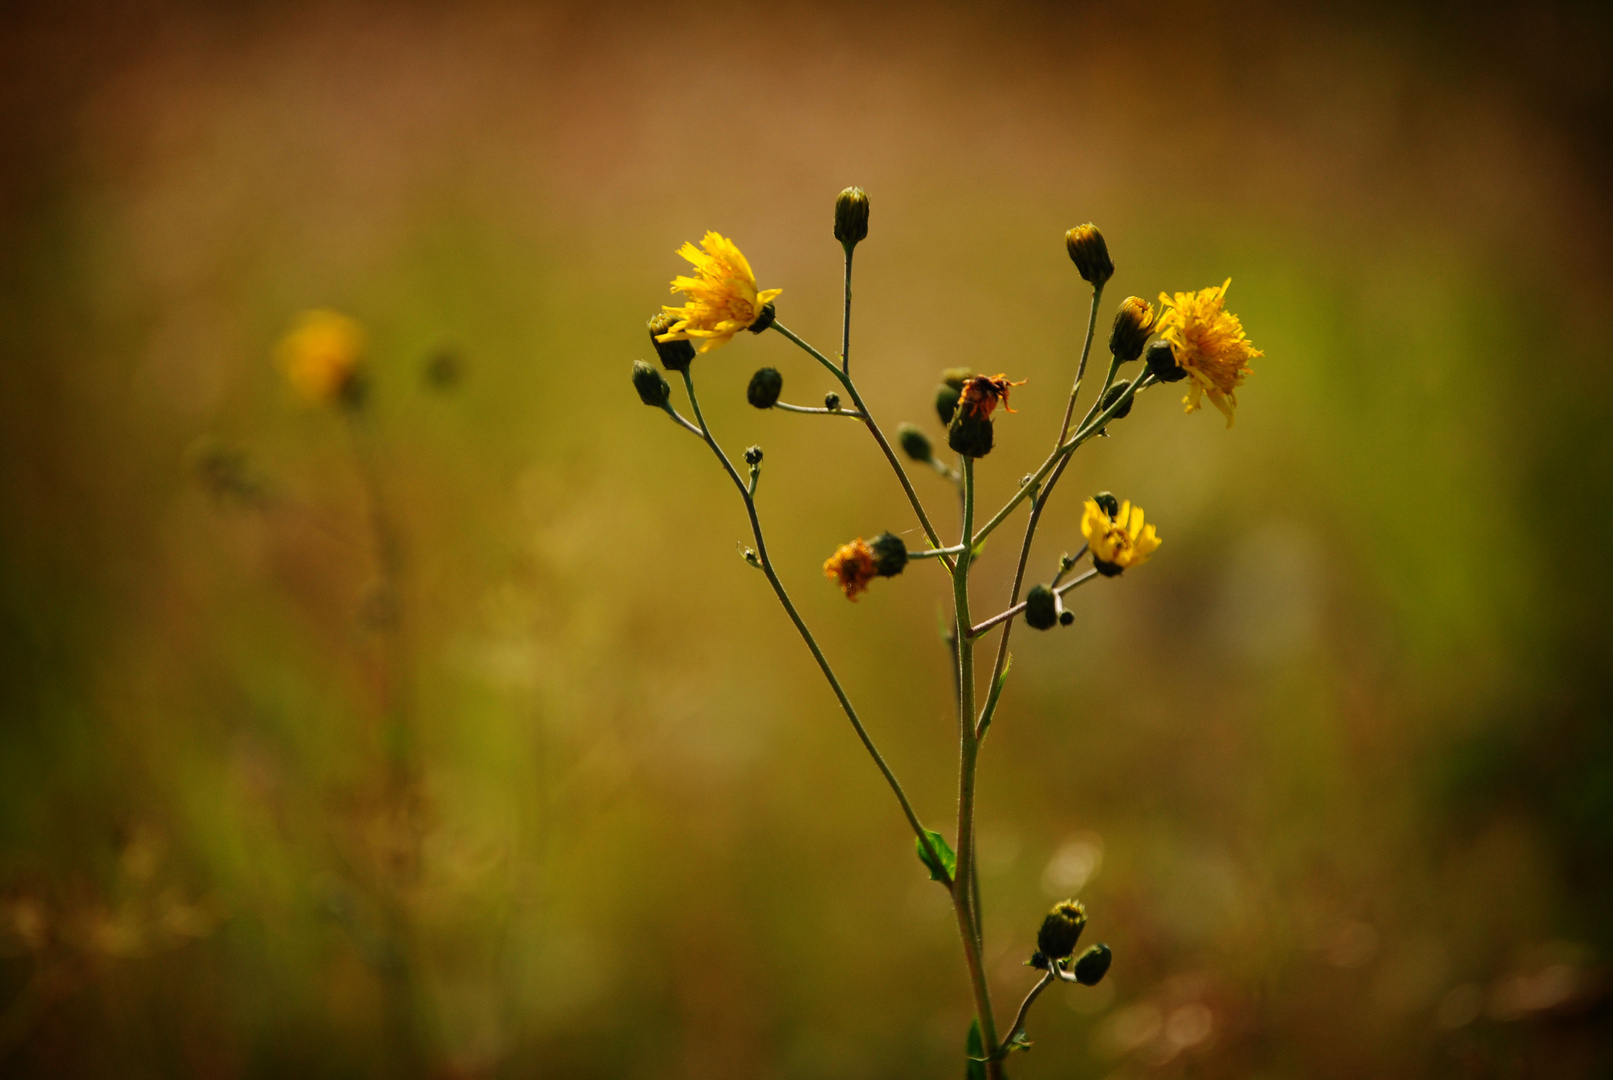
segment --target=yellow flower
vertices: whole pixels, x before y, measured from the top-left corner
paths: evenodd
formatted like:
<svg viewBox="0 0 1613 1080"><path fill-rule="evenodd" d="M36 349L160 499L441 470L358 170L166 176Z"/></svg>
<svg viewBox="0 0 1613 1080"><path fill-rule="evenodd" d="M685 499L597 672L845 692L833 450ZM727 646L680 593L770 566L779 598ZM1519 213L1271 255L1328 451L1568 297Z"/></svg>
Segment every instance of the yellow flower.
<svg viewBox="0 0 1613 1080"><path fill-rule="evenodd" d="M1142 565L1161 544L1153 525L1144 525L1144 513L1141 507L1134 507L1128 501L1122 504L1117 518L1111 518L1095 499L1087 499L1081 527L1093 555L1095 568L1105 576L1117 576L1128 567Z"/></svg>
<svg viewBox="0 0 1613 1080"><path fill-rule="evenodd" d="M1236 404L1235 391L1250 371L1247 361L1264 355L1247 340L1239 317L1224 310L1224 296L1230 284L1230 278L1218 288L1207 288L1194 293L1160 294L1162 310L1156 329L1171 345L1178 364L1193 380L1184 402L1188 413L1200 408L1205 395L1227 418L1228 428L1232 425Z"/></svg>
<svg viewBox="0 0 1613 1080"><path fill-rule="evenodd" d="M746 259L732 241L714 232L708 232L700 244L704 251L687 242L677 253L694 264L698 277L677 276L671 283L671 290L686 294L685 306L663 308L677 319L669 331L658 336L657 341L697 340L701 342L698 351L704 353L725 344L738 332L749 328L762 316L764 306L780 294L782 289L758 291L754 275Z"/></svg>
<svg viewBox="0 0 1613 1080"><path fill-rule="evenodd" d="M276 354L277 360L295 390L308 402L318 405L332 402L352 388L361 362L366 342L364 330L355 320L330 310L314 310L302 314L292 330L279 343Z"/></svg>
<svg viewBox="0 0 1613 1080"><path fill-rule="evenodd" d="M855 601L859 593L866 590L868 584L878 573L873 551L861 537L843 545L823 564L826 576L835 581L849 599Z"/></svg>

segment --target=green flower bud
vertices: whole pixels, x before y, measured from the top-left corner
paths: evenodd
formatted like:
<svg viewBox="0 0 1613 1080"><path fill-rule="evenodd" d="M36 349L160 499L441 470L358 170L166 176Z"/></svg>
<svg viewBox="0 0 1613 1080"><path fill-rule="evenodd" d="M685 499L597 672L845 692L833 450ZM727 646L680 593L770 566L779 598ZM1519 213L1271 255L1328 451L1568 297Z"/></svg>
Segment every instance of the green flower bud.
<svg viewBox="0 0 1613 1080"><path fill-rule="evenodd" d="M1071 956L1087 920L1083 905L1077 901L1067 900L1056 904L1045 918L1038 933L1037 949L1051 960L1060 960Z"/></svg>
<svg viewBox="0 0 1613 1080"><path fill-rule="evenodd" d="M776 310L774 302L770 301L764 304L761 312L748 328L752 333L759 334L772 326L776 317Z"/></svg>
<svg viewBox="0 0 1613 1080"><path fill-rule="evenodd" d="M1175 382L1187 377L1188 372L1177 364L1172 346L1166 340L1156 340L1148 346L1145 359L1148 370L1161 382Z"/></svg>
<svg viewBox="0 0 1613 1080"><path fill-rule="evenodd" d="M897 433L898 441L904 451L912 460L927 463L933 460L933 447L930 440L921 429L911 423L903 422L898 428Z"/></svg>
<svg viewBox="0 0 1613 1080"><path fill-rule="evenodd" d="M764 367L755 372L747 386L747 400L754 407L760 409L770 409L777 401L781 393L783 381L781 373L770 367Z"/></svg>
<svg viewBox="0 0 1613 1080"><path fill-rule="evenodd" d="M1052 628L1058 621L1058 603L1056 595L1045 585L1037 584L1030 589L1026 596L1026 605L1024 611L1025 620L1033 629L1044 630Z"/></svg>
<svg viewBox="0 0 1613 1080"><path fill-rule="evenodd" d="M677 321L677 317L663 310L650 319L648 323L649 334L661 364L666 370L682 372L687 369L696 354L695 346L687 340L662 342L658 340L658 336L669 331Z"/></svg>
<svg viewBox="0 0 1613 1080"><path fill-rule="evenodd" d="M1103 978L1111 966L1112 952L1106 944L1100 943L1092 946L1079 957L1073 966L1073 972L1078 982L1084 985L1091 986L1097 985Z"/></svg>
<svg viewBox="0 0 1613 1080"><path fill-rule="evenodd" d="M961 391L974 375L973 369L968 367L955 367L942 370L942 382L945 384Z"/></svg>
<svg viewBox="0 0 1613 1080"><path fill-rule="evenodd" d="M838 394L831 391L825 395L824 402L824 407L830 411L838 411L840 407L840 398Z"/></svg>
<svg viewBox="0 0 1613 1080"><path fill-rule="evenodd" d="M937 415L943 425L949 425L956 411L961 395L961 387L954 387L946 382L937 387L934 403Z"/></svg>
<svg viewBox="0 0 1613 1080"><path fill-rule="evenodd" d="M1073 624L1075 617L1072 611L1064 610L1059 613L1058 620L1060 626L1068 626Z"/></svg>
<svg viewBox="0 0 1613 1080"><path fill-rule="evenodd" d="M841 192L836 200L834 220L834 236L848 250L867 237L870 207L869 199L860 187L848 187Z"/></svg>
<svg viewBox="0 0 1613 1080"><path fill-rule="evenodd" d="M1110 492L1104 491L1094 495L1093 500L1112 520L1119 514L1120 504L1118 499Z"/></svg>
<svg viewBox="0 0 1613 1080"><path fill-rule="evenodd" d="M1081 277L1096 287L1103 286L1115 271L1103 235L1092 222L1069 230L1066 235L1067 250Z"/></svg>
<svg viewBox="0 0 1613 1080"><path fill-rule="evenodd" d="M746 464L753 467L759 465L763 459L763 449L758 445L752 445L745 450L743 456Z"/></svg>
<svg viewBox="0 0 1613 1080"><path fill-rule="evenodd" d="M894 577L902 572L908 561L907 549L904 541L898 536L885 531L869 542L869 546L873 554L876 572L879 576Z"/></svg>
<svg viewBox="0 0 1613 1080"><path fill-rule="evenodd" d="M948 431L948 446L956 452L970 458L982 458L990 452L993 446L994 437L992 420L973 409L957 409L952 416Z"/></svg>
<svg viewBox="0 0 1613 1080"><path fill-rule="evenodd" d="M1130 380L1119 380L1105 393L1101 401L1100 412L1107 410L1122 398L1130 387ZM1112 415L1111 419L1122 419L1130 413L1135 397L1127 400L1123 406Z"/></svg>
<svg viewBox="0 0 1613 1080"><path fill-rule="evenodd" d="M670 397L670 386L662 375L643 361L634 361L632 377L634 387L645 405L660 408L666 408Z"/></svg>
<svg viewBox="0 0 1613 1080"><path fill-rule="evenodd" d="M1121 302L1112 327L1109 350L1122 363L1136 360L1141 356L1155 319L1152 307L1140 297L1132 296Z"/></svg>

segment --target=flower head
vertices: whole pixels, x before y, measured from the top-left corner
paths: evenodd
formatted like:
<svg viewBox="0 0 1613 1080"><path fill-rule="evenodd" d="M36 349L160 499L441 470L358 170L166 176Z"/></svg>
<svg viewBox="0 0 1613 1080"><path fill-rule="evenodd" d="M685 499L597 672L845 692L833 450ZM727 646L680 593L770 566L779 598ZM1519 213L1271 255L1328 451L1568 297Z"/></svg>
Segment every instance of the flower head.
<svg viewBox="0 0 1613 1080"><path fill-rule="evenodd" d="M301 315L291 331L281 340L276 351L277 361L296 391L311 404L320 405L329 403L354 392L366 341L365 334L358 321L330 310L312 310Z"/></svg>
<svg viewBox="0 0 1613 1080"><path fill-rule="evenodd" d="M1156 318L1153 307L1140 297L1132 296L1125 299L1119 306L1112 327L1110 342L1110 351L1122 363L1134 361L1141 356L1148 337L1153 331Z"/></svg>
<svg viewBox="0 0 1613 1080"><path fill-rule="evenodd" d="M1116 576L1128 567L1141 565L1161 543L1153 525L1144 525L1144 510L1127 502L1121 504L1118 514L1113 516L1095 499L1087 499L1081 526L1092 552L1095 568L1105 576Z"/></svg>
<svg viewBox="0 0 1613 1080"><path fill-rule="evenodd" d="M695 340L701 342L698 351L704 353L726 344L738 332L752 327L764 314L764 307L783 291L779 289L759 291L750 265L732 241L713 231L706 233L699 248L686 242L678 253L694 265L697 277L677 276L671 283L672 292L684 292L687 301L683 307L664 307L665 311L676 318L669 330L658 335L656 340L662 342Z"/></svg>
<svg viewBox="0 0 1613 1080"><path fill-rule="evenodd" d="M1024 384L1027 380L1010 382L1003 373L994 376L977 375L967 381L962 387L960 403L968 413L982 419L988 419L1000 401L1008 412L1014 412L1007 404L1010 387Z"/></svg>
<svg viewBox="0 0 1613 1080"><path fill-rule="evenodd" d="M1239 317L1224 310L1224 296L1230 284L1230 277L1222 286L1203 289L1195 293L1160 294L1162 310L1156 329L1171 344L1177 363L1193 379L1184 401L1187 412L1198 410L1205 395L1226 417L1228 426L1232 426L1236 404L1235 391L1250 371L1247 361L1264 355L1247 340Z"/></svg>
<svg viewBox="0 0 1613 1080"><path fill-rule="evenodd" d="M869 545L860 537L851 542L843 545L824 563L825 574L838 585L849 599L855 601L859 593L865 591L870 581L878 575L874 554Z"/></svg>

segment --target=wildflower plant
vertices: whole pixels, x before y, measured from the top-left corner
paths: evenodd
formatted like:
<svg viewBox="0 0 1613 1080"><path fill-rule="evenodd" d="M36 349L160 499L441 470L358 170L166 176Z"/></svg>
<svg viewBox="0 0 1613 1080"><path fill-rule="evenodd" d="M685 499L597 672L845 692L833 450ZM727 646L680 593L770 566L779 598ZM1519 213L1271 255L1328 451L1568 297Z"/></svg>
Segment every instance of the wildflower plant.
<svg viewBox="0 0 1613 1080"><path fill-rule="evenodd" d="M1008 1054L1030 1048L1025 1022L1034 1000L1054 981L1094 986L1109 969L1112 951L1103 943L1075 953L1088 916L1079 901L1064 900L1044 917L1028 966L1041 972L1005 1032L998 1027L985 967L975 833L976 768L1010 669L1009 639L1018 616L1039 632L1074 623L1065 601L1074 589L1143 565L1162 543L1141 507L1103 491L1086 500L1080 527L1085 541L1075 555L1063 554L1051 579L1023 591L1032 543L1046 506L1077 449L1128 416L1137 397L1153 386L1187 379L1186 412L1198 409L1206 396L1232 423L1236 389L1249 373L1248 361L1260 356L1224 303L1228 284L1191 293L1160 294L1160 309L1133 295L1118 305L1109 336L1110 363L1085 412L1076 420L1105 285L1116 272L1105 239L1092 223L1066 233L1067 252L1091 292L1085 335L1063 417L1047 456L1000 508L985 518L976 504L975 464L992 452L997 407L1010 414L1009 394L1026 381L964 367L945 370L934 396L935 411L956 464L941 459L924 429L906 422L896 430L900 457L859 391L850 366L851 275L855 246L868 236L869 201L863 190L848 187L836 201L833 232L844 251L844 310L838 362L779 322L775 302L782 289L760 289L750 265L733 241L713 231L677 252L693 264L695 276L674 277L671 290L686 297L683 306L667 306L649 321L649 335L664 370L681 378L692 419L677 411L667 377L640 360L631 377L641 399L708 446L742 498L755 546L741 549L745 562L762 572L822 672L857 736L890 787L912 831L919 861L951 897L976 1014L965 1043L968 1075L1001 1079ZM840 543L823 565L823 573L854 602L877 577L897 577L915 560L934 562L949 579L953 612L943 635L954 665L959 745L955 847L922 821L790 596L768 549L757 496L763 453L752 445L737 466L709 428L695 389L694 362L748 332L776 331L810 356L839 384L820 408L783 402L783 375L769 366L754 372L745 389L748 402L757 408L853 418L865 425L904 493L929 546L914 551L890 532ZM1001 611L977 621L969 580L985 540L1027 502L1028 514L1009 595ZM953 544L944 539L902 463L904 455L954 485L962 505L961 531ZM977 671L977 646L992 632L998 634L990 673L982 682ZM1121 369L1146 357L1139 374L1121 380Z"/></svg>

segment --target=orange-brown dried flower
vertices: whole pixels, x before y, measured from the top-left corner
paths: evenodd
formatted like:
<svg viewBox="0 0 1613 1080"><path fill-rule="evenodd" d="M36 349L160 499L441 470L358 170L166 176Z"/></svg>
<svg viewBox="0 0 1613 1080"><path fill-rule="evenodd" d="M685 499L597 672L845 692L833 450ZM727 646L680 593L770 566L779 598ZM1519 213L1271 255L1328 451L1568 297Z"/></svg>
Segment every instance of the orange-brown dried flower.
<svg viewBox="0 0 1613 1080"><path fill-rule="evenodd" d="M873 549L860 537L843 545L824 563L825 574L838 585L849 599L855 601L860 593L866 590L868 583L878 574Z"/></svg>

